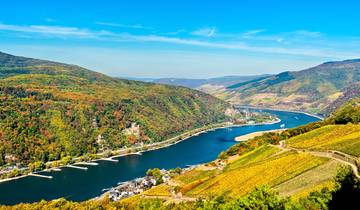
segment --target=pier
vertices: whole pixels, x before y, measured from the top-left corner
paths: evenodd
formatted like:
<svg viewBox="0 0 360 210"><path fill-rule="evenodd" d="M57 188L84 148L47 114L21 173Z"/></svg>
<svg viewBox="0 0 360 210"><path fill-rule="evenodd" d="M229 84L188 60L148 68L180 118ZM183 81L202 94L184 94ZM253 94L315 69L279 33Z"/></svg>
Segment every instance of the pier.
<svg viewBox="0 0 360 210"><path fill-rule="evenodd" d="M50 176L42 175L40 174L30 173L29 176L39 177L42 178L51 179L54 177Z"/></svg>
<svg viewBox="0 0 360 210"><path fill-rule="evenodd" d="M88 168L86 167L77 166L73 165L67 165L66 167L77 169L84 170L88 170Z"/></svg>
<svg viewBox="0 0 360 210"><path fill-rule="evenodd" d="M76 165L87 165L92 166L96 166L99 164L96 162L81 162L73 164Z"/></svg>
<svg viewBox="0 0 360 210"><path fill-rule="evenodd" d="M108 158L104 158L100 160L115 162L120 162L116 159Z"/></svg>

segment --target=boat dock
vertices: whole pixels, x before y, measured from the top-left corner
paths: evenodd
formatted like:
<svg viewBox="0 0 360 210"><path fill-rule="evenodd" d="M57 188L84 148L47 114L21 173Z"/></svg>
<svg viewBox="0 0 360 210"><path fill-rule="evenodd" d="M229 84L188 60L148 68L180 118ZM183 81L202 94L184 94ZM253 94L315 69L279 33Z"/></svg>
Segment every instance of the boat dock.
<svg viewBox="0 0 360 210"><path fill-rule="evenodd" d="M96 162L81 162L73 164L76 165L87 165L92 166L96 166L99 164Z"/></svg>
<svg viewBox="0 0 360 210"><path fill-rule="evenodd" d="M100 160L115 162L120 162L116 159L108 158L104 158Z"/></svg>
<svg viewBox="0 0 360 210"><path fill-rule="evenodd" d="M43 178L52 179L53 177L52 176L48 176L34 173L30 173L29 176L31 176Z"/></svg>
<svg viewBox="0 0 360 210"><path fill-rule="evenodd" d="M88 168L86 167L77 166L73 165L67 165L66 167L77 169L84 170L88 170Z"/></svg>

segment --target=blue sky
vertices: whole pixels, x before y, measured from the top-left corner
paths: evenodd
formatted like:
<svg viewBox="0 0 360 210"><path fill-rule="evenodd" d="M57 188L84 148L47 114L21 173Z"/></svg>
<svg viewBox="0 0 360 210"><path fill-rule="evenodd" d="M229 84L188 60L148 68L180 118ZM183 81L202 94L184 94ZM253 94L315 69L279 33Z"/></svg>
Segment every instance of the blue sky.
<svg viewBox="0 0 360 210"><path fill-rule="evenodd" d="M360 3L354 0L330 1L313 1L305 0L299 1L271 0L267 1L253 0L182 0L176 1L154 0L150 1L130 0L115 1L105 0L72 1L68 0L57 1L33 0L24 1L13 0L1 2L0 11L0 51L26 56L47 59L80 65L112 76L135 77L173 77L204 78L228 75L247 75L269 73L276 73L286 70L300 70L327 61L360 58Z"/></svg>

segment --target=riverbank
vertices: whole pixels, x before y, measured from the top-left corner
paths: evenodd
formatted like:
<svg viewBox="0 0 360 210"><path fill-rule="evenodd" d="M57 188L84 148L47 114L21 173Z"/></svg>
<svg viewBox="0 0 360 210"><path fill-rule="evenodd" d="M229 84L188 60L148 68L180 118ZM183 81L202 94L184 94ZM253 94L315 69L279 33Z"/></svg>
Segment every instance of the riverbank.
<svg viewBox="0 0 360 210"><path fill-rule="evenodd" d="M275 132L280 132L285 130L287 129L275 129L273 130L261 131L249 133L249 134L242 135L235 138L235 141L239 142L246 141L255 137L261 136L262 135L266 133Z"/></svg>
<svg viewBox="0 0 360 210"><path fill-rule="evenodd" d="M276 117L275 120L271 121L271 122L247 124L235 125L237 124L229 124L215 129L225 128L232 127L239 127L257 125L270 125L278 123L282 122L280 121L282 120ZM244 135L240 136L241 139L241 137L245 138L240 140L245 141L250 139L256 136L259 136L265 133L270 132L279 132L287 129L273 129L275 130L270 130L254 132ZM205 166L209 163L200 163L202 164L197 164L189 166L185 168L182 168L183 171L187 171L191 169L195 169L197 168L203 170L209 170L209 168L213 168L215 167ZM92 200L101 200L109 196L109 192L105 192L100 195L96 197L92 198ZM187 138L198 135L205 132L210 131L208 130L204 131L202 131L195 134ZM110 189L115 189L119 188L120 185L116 186ZM127 181L130 183L135 181L139 178L133 180ZM240 138L236 136L235 141L239 141L237 138ZM173 143L175 144L182 141L180 141ZM209 129L212 130L214 129Z"/></svg>
<svg viewBox="0 0 360 210"><path fill-rule="evenodd" d="M238 105L234 104L236 107L241 108L258 109L264 110L277 111L282 111L298 113L304 114L309 116L317 118L321 120L325 119L321 116L311 113L310 113L303 111L296 110L282 109L269 108L267 107L254 106Z"/></svg>
<svg viewBox="0 0 360 210"><path fill-rule="evenodd" d="M61 171L61 168L71 165L81 164L81 162L95 162L100 161L106 159L110 159L124 156L133 155L139 155L143 152L154 150L173 145L187 139L191 137L211 130L225 127L232 124L229 122L220 123L209 125L191 130L161 142L151 143L153 144L147 144L140 146L133 147L111 151L106 151L101 153L93 154L96 158L88 160L84 160L83 157L77 157L73 158L71 164L61 165L53 167L49 166L55 162L59 162L57 161L47 162L46 165L50 167L40 171L30 172L17 176L1 179L0 178L0 183L6 182L27 177L32 173L37 173L53 171Z"/></svg>
<svg viewBox="0 0 360 210"><path fill-rule="evenodd" d="M83 157L77 157L73 159L71 164L55 166L56 167L50 167L40 171L35 172L36 173L46 172L53 171L61 171L61 168L71 165L81 164L81 162L95 162L103 160L111 160L114 158L126 156L131 155L140 155L144 152L156 150L174 145L178 143L186 140L194 136L217 129L233 127L250 126L265 125L276 124L282 121L277 117L274 121L261 123L243 124L234 124L231 122L227 122L210 125L199 128L183 133L164 141L134 147L123 149L111 151L107 151L100 153L94 154L96 158L89 160L84 160ZM0 179L0 183L6 182L26 177L30 175L30 173L35 173L30 171L29 173L18 176L2 179ZM46 163L47 166L52 165L53 162Z"/></svg>

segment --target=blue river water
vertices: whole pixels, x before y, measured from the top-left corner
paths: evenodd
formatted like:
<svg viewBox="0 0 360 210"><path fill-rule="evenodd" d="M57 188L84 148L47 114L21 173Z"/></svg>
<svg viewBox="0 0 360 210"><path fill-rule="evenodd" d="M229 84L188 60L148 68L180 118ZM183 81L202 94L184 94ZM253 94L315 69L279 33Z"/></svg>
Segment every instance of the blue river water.
<svg viewBox="0 0 360 210"><path fill-rule="evenodd" d="M314 117L300 113L280 111L265 111L276 115L281 119L280 123L268 125L250 125L238 127L221 128L203 133L171 146L156 150L145 152L141 155L133 155L116 158L119 162L99 161L97 166L88 166L88 171L70 168L62 168L62 171L54 172L42 172L42 174L53 176L53 179L49 179L30 176L6 182L0 183L0 204L6 204L10 205L25 202L35 202L43 199L48 200L64 197L69 200L76 201L86 200L100 195L103 189L109 188L116 185L120 182L131 180L135 178L144 176L146 172L149 168L162 168L167 169L192 165L208 162L214 160L220 153L236 143L234 140L235 137L253 132L260 131L279 129L281 124L285 124L286 128L294 127L319 120Z"/></svg>

